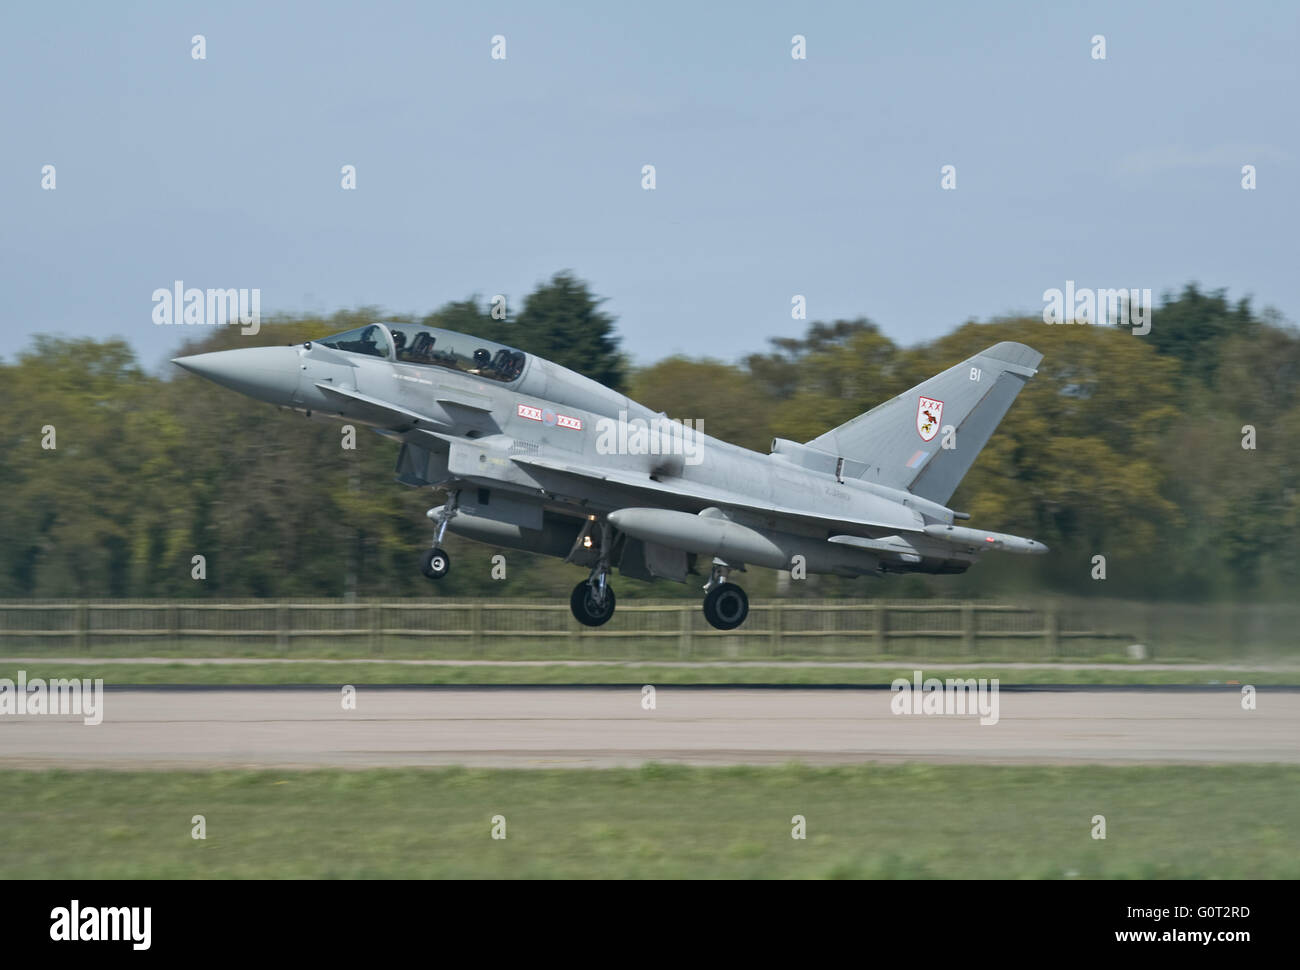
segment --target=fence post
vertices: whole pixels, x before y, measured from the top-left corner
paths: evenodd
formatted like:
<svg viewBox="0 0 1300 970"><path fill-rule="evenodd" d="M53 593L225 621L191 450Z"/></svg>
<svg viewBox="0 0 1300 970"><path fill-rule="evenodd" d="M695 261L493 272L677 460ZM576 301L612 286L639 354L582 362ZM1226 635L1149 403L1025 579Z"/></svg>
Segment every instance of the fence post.
<svg viewBox="0 0 1300 970"><path fill-rule="evenodd" d="M770 655L774 656L779 655L783 632L783 619L782 600L775 599L770 602L769 610L770 616Z"/></svg>
<svg viewBox="0 0 1300 970"><path fill-rule="evenodd" d="M289 631L288 606L282 601L276 603L276 639L277 649L283 653L287 653L289 644Z"/></svg>
<svg viewBox="0 0 1300 970"><path fill-rule="evenodd" d="M77 605L76 614L76 630L78 650L82 653L89 653L89 622L88 618L89 608L87 604L83 603Z"/></svg>
<svg viewBox="0 0 1300 970"><path fill-rule="evenodd" d="M971 602L963 602L961 609L961 623L963 651L968 657L975 655L976 636L975 607Z"/></svg>
<svg viewBox="0 0 1300 970"><path fill-rule="evenodd" d="M475 656L480 656L483 651L483 606L481 602L476 600L473 604L471 610L471 646Z"/></svg>
<svg viewBox="0 0 1300 970"><path fill-rule="evenodd" d="M1057 606L1053 603L1046 608L1045 617L1045 636L1048 655L1055 659L1059 654L1059 614Z"/></svg>
<svg viewBox="0 0 1300 970"><path fill-rule="evenodd" d="M373 601L369 606L370 651L373 656L382 652L381 635L381 606Z"/></svg>
<svg viewBox="0 0 1300 970"><path fill-rule="evenodd" d="M693 651L692 610L686 607L678 606L679 624L678 647L680 657L690 657Z"/></svg>
<svg viewBox="0 0 1300 970"><path fill-rule="evenodd" d="M878 653L883 654L887 652L888 623L887 612L887 607L884 601L878 600L874 605L874 634L877 645Z"/></svg>

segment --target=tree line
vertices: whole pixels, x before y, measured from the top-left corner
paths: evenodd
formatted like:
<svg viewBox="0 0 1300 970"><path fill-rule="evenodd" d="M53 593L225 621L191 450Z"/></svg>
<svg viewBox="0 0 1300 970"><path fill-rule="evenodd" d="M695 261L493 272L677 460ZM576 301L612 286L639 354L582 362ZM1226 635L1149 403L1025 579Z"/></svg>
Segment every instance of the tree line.
<svg viewBox="0 0 1300 970"><path fill-rule="evenodd" d="M765 452L773 436L806 441L1000 340L1021 340L1045 354L1039 374L1023 391L951 502L978 526L1040 538L1053 549L1046 557L991 556L961 577L809 578L810 595L988 597L1034 590L1131 598L1287 600L1300 574L1300 510L1294 461L1300 417L1300 336L1272 313L1192 284L1163 298L1144 337L1116 327L1046 324L1032 317L966 323L934 341L900 347L867 318L812 323L801 336L780 338L738 362L676 357L634 368L620 351L616 323L582 280L563 272L535 288L516 313L501 320L477 297L449 303L418 321L493 339L571 367L673 417L703 419L706 433ZM394 483L395 443L358 427L355 450L341 448L339 423L275 409L186 374L148 372L123 340L72 340L37 334L14 361L0 363L0 404L6 417L0 474L0 597L174 597L556 595L567 592L582 571L506 549L506 579L492 578L492 549L448 536L453 572L436 586L418 574L416 563L432 532L424 513L440 496ZM258 343L296 343L383 319L416 320L364 308L324 316L296 315L264 321ZM196 353L249 344L232 326L203 331L178 353ZM682 586L620 581L619 595L683 595ZM776 578L764 570L743 579L753 592L770 592Z"/></svg>

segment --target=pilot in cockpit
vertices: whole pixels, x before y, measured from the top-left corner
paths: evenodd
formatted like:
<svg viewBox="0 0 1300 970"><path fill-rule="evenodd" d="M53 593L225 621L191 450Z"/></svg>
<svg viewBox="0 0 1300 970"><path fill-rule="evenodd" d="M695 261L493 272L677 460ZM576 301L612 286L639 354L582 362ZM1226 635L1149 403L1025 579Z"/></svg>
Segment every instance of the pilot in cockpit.
<svg viewBox="0 0 1300 970"><path fill-rule="evenodd" d="M432 363L436 362L434 354L435 338L427 332L421 331L414 337L409 353L410 359L420 363Z"/></svg>

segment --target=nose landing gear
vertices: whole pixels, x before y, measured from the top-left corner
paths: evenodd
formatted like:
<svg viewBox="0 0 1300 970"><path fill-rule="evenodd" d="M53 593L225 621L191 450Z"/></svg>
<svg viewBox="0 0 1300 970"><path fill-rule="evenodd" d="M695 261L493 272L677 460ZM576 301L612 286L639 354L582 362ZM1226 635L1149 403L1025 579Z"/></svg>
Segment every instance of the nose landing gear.
<svg viewBox="0 0 1300 970"><path fill-rule="evenodd" d="M431 581L441 579L448 573L450 565L450 557L440 546L446 531L448 522L455 515L459 496L458 491L451 494L447 503L438 509L432 509L426 514L436 519L437 524L433 541L433 548L425 551L420 560L420 572Z"/></svg>

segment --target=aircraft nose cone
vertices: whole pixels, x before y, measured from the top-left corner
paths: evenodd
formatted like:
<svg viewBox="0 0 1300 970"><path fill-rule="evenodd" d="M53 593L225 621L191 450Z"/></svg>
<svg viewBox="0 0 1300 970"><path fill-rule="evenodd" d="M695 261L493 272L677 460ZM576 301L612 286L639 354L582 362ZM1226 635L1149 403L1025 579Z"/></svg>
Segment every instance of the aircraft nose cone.
<svg viewBox="0 0 1300 970"><path fill-rule="evenodd" d="M301 367L298 350L293 347L255 347L213 352L174 358L171 363L216 383L251 397L274 404L289 406L296 395Z"/></svg>

